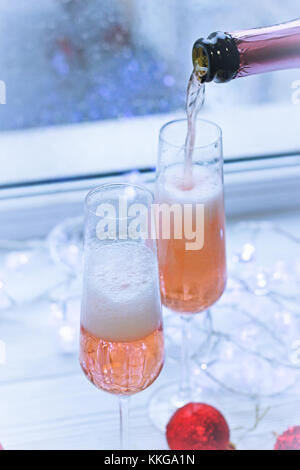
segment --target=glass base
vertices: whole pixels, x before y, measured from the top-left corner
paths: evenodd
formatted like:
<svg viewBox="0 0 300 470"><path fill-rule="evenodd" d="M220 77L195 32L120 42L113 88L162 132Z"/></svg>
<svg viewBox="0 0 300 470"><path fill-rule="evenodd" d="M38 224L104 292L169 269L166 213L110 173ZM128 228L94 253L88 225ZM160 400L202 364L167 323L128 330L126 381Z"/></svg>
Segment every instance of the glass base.
<svg viewBox="0 0 300 470"><path fill-rule="evenodd" d="M168 423L170 419L177 410L189 403L203 403L211 405L218 409L223 413L230 416L236 408L236 395L225 390L221 390L203 376L203 380L201 386L199 384L193 383L191 392L187 399L184 400L180 398L179 389L179 384L175 382L169 383L158 389L152 396L149 403L149 418L153 425L162 432L165 432ZM247 403L247 407L252 407L255 400L245 397L239 397L240 403L244 402Z"/></svg>
<svg viewBox="0 0 300 470"><path fill-rule="evenodd" d="M239 406L237 407L237 395L228 391L206 382L205 377L201 386L192 385L192 389L190 397L185 401L179 400L179 390L178 383L170 383L163 386L156 391L150 399L149 406L149 417L153 425L160 431L165 433L167 425L174 413L183 406L191 402L207 404L214 407L221 412L227 421L231 432L231 439L236 445L243 437L255 434L258 425L263 428L268 424L264 418L271 404L271 401L264 402L257 397L256 399L244 396L239 396L238 399Z"/></svg>
<svg viewBox="0 0 300 470"><path fill-rule="evenodd" d="M195 402L206 403L211 403L212 399L211 398L215 393L215 391L207 386L199 387L192 385L192 389L187 398L183 399L180 395L178 382L172 382L164 385L154 392L150 399L148 411L150 420L155 427L164 433L170 419L176 411L189 403ZM215 404L218 400L213 400Z"/></svg>
<svg viewBox="0 0 300 470"><path fill-rule="evenodd" d="M157 390L152 396L150 400L149 407L149 416L151 421L153 425L161 431L164 432L167 425L171 417L177 409L185 405L187 403L182 403L178 398L178 383L172 383L164 386Z"/></svg>

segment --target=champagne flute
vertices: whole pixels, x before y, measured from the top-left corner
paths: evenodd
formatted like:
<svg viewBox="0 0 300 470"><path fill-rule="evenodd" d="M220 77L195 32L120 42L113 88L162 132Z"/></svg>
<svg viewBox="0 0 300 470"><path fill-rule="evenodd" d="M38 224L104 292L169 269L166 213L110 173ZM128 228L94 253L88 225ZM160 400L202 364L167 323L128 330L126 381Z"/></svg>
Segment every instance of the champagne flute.
<svg viewBox="0 0 300 470"><path fill-rule="evenodd" d="M191 157L191 166L187 171L185 159L185 141L187 133L187 120L181 119L167 124L161 129L159 143L159 155L156 185L156 203L161 209L157 219L158 231L158 253L162 302L169 309L181 316L182 321L181 360L180 370L181 376L179 384L167 385L155 394L150 403L150 418L161 430L165 426L172 412L192 400L190 360L189 347L191 335L191 320L195 314L205 311L221 297L226 285L225 224L224 207L222 133L220 128L212 122L201 120L196 120L195 144ZM169 236L165 237L164 228L171 223ZM163 207L168 207L171 215L167 220ZM178 234L178 225L181 230Z"/></svg>
<svg viewBox="0 0 300 470"><path fill-rule="evenodd" d="M143 188L127 184L105 184L90 192L86 199L86 215L84 249L84 277L81 316L80 351L80 364L87 378L97 387L105 391L119 396L120 408L121 449L129 449L128 430L128 397L147 388L156 380L163 366L164 354L164 346L157 260L155 237L151 233L154 228L147 226L153 198L151 193Z"/></svg>

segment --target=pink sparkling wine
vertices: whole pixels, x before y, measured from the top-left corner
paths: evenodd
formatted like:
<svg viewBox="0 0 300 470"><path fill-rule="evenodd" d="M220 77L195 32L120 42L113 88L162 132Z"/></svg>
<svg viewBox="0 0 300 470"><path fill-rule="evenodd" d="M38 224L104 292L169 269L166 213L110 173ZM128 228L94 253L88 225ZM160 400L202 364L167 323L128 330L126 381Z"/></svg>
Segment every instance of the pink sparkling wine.
<svg viewBox="0 0 300 470"><path fill-rule="evenodd" d="M200 82L227 82L233 79L261 73L300 67L300 19L281 24L260 28L238 31L229 33L215 32L211 34L206 38L201 38L194 43L193 52L193 62L195 71Z"/></svg>
<svg viewBox="0 0 300 470"><path fill-rule="evenodd" d="M291 22L264 28L253 29L232 33L231 36L235 39L240 55L240 67L236 77L242 77L250 75L273 71L296 68L300 67L300 19Z"/></svg>

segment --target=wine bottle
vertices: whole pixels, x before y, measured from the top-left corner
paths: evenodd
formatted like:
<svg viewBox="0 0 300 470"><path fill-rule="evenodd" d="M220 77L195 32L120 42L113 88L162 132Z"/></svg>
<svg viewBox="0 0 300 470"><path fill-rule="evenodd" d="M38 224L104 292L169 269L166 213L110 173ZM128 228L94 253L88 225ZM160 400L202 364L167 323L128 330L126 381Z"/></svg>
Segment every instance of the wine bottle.
<svg viewBox="0 0 300 470"><path fill-rule="evenodd" d="M289 22L267 27L239 31L230 33L216 32L211 34L206 38L201 38L196 41L193 47L193 61L195 73L201 82L209 82L214 81L220 83L227 82L235 78L279 70L290 69L300 67L300 18Z"/></svg>

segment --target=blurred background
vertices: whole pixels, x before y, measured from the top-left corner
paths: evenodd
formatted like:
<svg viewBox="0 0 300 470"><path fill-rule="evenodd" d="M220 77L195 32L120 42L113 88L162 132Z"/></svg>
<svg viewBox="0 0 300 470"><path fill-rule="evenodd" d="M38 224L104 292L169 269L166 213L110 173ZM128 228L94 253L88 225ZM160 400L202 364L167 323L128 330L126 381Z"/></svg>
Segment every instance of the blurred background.
<svg viewBox="0 0 300 470"><path fill-rule="evenodd" d="M295 18L299 15L299 5L293 0L282 2L278 0L253 0L246 7L238 0L221 0L214 2L207 0L150 0L44 0L40 3L33 0L1 0L0 61L1 79L7 83L7 106L1 110L1 130L8 130L128 117L173 111L184 106L187 81L191 72L191 49L196 39L217 30L228 31L272 24ZM282 72L253 78L237 84L225 93L218 85L213 85L207 106L213 107L236 104L242 106L271 101L290 101L290 83L295 72Z"/></svg>
<svg viewBox="0 0 300 470"><path fill-rule="evenodd" d="M32 166L30 175L34 176L34 159L38 160L40 171L35 178L85 173L85 167L76 158L68 160L68 165L62 166L61 160L63 152L56 148L51 156L39 153L27 161L27 168L23 169L25 155L20 153L20 147L15 148L5 131L14 131L110 120L122 120L135 117L177 112L184 109L187 81L191 72L191 51L194 40L215 30L227 31L273 24L299 17L299 4L294 0L287 0L283 3L279 0L253 0L246 5L239 0L187 0L183 2L178 0L44 0L38 3L34 0L0 0L0 79L6 82L8 103L0 108L0 130L4 139L0 140L2 149L1 164L8 165L14 164L18 168L17 172L3 170L0 183L29 179L28 165ZM291 83L299 77L295 71L286 71L248 78L225 85L210 84L205 111L228 113L228 119L231 112L258 106L291 104ZM107 171L108 167L102 168L101 153L92 171ZM143 166L143 162L136 157L136 166ZM281 141L282 147L289 149L289 143ZM134 166L132 161L128 161L127 168ZM19 145L29 148L26 142ZM126 156L122 165L126 168Z"/></svg>

